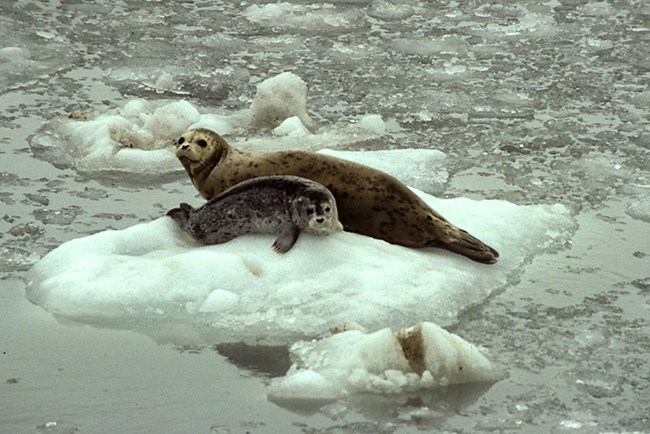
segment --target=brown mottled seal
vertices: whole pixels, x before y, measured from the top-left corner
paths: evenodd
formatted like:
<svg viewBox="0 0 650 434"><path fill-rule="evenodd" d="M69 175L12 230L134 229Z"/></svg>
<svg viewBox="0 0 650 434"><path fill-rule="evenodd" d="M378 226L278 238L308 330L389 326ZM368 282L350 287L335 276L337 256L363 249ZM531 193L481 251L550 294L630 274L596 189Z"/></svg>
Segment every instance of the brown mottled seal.
<svg viewBox="0 0 650 434"><path fill-rule="evenodd" d="M279 235L271 247L278 253L286 253L295 243L301 231L319 234L327 234L344 229L339 221L336 203L332 193L323 186L310 180L293 176L270 176L251 179L237 184L217 196L196 210L188 204L182 203L179 208L172 209L166 214L174 219L180 228L205 244L218 244L226 242L242 234L255 233L278 233Z"/></svg>
<svg viewBox="0 0 650 434"><path fill-rule="evenodd" d="M208 129L196 129L186 132L178 141L176 154L188 173L194 185L203 197L210 199L233 185L251 178L274 175L293 175L313 180L327 187L335 197L341 222L346 230L384 240L391 243L415 248L432 247L441 247L483 263L495 263L499 255L497 251L449 222L431 208L406 186L392 176L372 168L342 159L313 152L299 151L283 151L263 153L249 153L240 151L230 146L221 136Z"/></svg>

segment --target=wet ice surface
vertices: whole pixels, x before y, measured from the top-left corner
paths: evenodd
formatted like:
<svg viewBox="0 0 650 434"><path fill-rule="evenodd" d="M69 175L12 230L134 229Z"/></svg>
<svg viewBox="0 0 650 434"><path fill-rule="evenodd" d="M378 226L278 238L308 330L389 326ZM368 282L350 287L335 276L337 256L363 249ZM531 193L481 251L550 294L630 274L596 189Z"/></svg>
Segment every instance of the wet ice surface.
<svg viewBox="0 0 650 434"><path fill-rule="evenodd" d="M485 302L458 317L450 331L484 347L510 370L510 377L488 388L455 388L414 395L353 397L315 409L280 408L266 400L264 375L280 375L290 364L282 350L219 345L220 356L206 348L158 346L136 334L56 325L45 312L26 303L22 284L4 279L2 302L3 341L2 421L12 431L42 430L54 426L98 432L110 427L123 431L181 430L284 431L318 432L329 428L352 432L385 432L430 429L473 432L516 429L538 432L648 431L650 330L648 326L649 214L648 56L645 49L650 11L644 2L533 2L514 5L445 3L367 1L314 5L289 2L276 4L146 3L8 3L0 6L0 114L2 231L0 269L6 278L21 278L39 258L66 241L112 228L121 229L156 219L171 205L195 196L186 178L121 182L122 177L98 177L35 158L30 146L45 125L74 111L103 115L138 97L152 102L185 100L212 113L247 109L253 101L257 84L284 71L293 71L309 85L308 116L322 128L343 128L372 113L391 123L385 134L345 142L342 149L428 148L443 151L447 180L427 190L441 196L507 200L520 205L561 203L576 211L579 228L563 250L537 256L523 267L523 274ZM266 132L237 131L232 142L263 144ZM116 407L119 421L101 408Z"/></svg>

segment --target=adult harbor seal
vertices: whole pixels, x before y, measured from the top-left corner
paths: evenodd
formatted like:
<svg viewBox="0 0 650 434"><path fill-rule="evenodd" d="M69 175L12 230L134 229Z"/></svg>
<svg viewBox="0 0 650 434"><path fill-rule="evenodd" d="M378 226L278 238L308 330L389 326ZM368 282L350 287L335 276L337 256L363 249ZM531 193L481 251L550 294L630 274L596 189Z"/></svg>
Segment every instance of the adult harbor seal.
<svg viewBox="0 0 650 434"><path fill-rule="evenodd" d="M195 209L187 203L182 203L179 208L172 209L166 214L174 219L181 229L205 244L220 244L246 233L276 233L280 234L271 247L278 253L286 253L295 243L301 231L319 234L327 234L344 229L339 221L336 203L332 193L323 186L310 180L293 176L266 176L252 179L239 183L215 197L199 208Z"/></svg>
<svg viewBox="0 0 650 434"><path fill-rule="evenodd" d="M203 197L209 200L231 186L251 178L274 175L293 175L313 180L327 187L335 197L341 222L345 230L384 240L391 243L415 248L432 247L441 247L483 263L491 264L496 262L499 255L497 251L451 223L431 208L406 186L392 176L372 168L335 157L307 151L284 151L261 153L243 152L232 147L219 135L209 129L194 129L185 133L177 142L176 155L188 173L194 185Z"/></svg>

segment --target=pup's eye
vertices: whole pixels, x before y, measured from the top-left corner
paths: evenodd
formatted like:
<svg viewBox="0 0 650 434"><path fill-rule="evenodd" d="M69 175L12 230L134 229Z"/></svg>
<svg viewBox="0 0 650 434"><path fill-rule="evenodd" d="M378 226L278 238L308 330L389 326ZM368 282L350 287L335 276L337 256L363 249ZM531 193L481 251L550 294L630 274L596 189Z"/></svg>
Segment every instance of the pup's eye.
<svg viewBox="0 0 650 434"><path fill-rule="evenodd" d="M207 142L205 140L201 139L202 140L198 140L197 143L199 146L203 148L207 146Z"/></svg>
<svg viewBox="0 0 650 434"><path fill-rule="evenodd" d="M182 137L178 139L178 145L180 145L184 143L185 139Z"/></svg>

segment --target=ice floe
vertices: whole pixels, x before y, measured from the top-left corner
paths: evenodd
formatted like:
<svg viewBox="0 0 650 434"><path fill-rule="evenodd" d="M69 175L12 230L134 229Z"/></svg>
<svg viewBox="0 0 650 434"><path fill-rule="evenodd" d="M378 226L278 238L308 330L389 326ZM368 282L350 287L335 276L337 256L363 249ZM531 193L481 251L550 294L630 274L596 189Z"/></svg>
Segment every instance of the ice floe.
<svg viewBox="0 0 650 434"><path fill-rule="evenodd" d="M155 176L165 180L185 176L185 172L174 156L175 141L185 130L202 127L216 131L238 148L251 151L269 151L285 149L311 149L333 148L381 136L395 128L394 121L384 121L379 114L368 114L351 121L328 125L316 125L307 112L307 85L301 78L289 71L267 79L257 85L257 91L249 108L239 110L211 109L197 106L186 100L162 100L152 101L140 98L126 101L123 106L99 113L72 112L69 117L53 119L30 142L35 155L48 161L58 167L70 167L98 178L109 177L113 182L136 181L147 175L146 182L150 183Z"/></svg>
<svg viewBox="0 0 650 434"><path fill-rule="evenodd" d="M530 258L554 241L563 241L572 221L566 208L560 205L519 206L503 201L443 200L415 191L430 205L452 221L496 248L501 254L499 262L492 266L482 265L441 249L411 249L347 232L320 237L303 234L289 254L279 256L270 249L274 236L258 235L243 236L222 245L204 246L189 238L167 217L115 231L111 230L66 242L47 255L31 269L28 297L58 317L112 327L139 330L159 340L198 343L239 342L273 344L291 343L302 337L314 337L336 324L355 320L372 330L390 327L398 329L423 320L443 325L452 323L460 311L483 301L494 291L504 287Z"/></svg>
<svg viewBox="0 0 650 434"><path fill-rule="evenodd" d="M349 394L370 393L390 394L410 392L455 384L482 382L493 382L503 378L505 371L499 366L490 361L478 347L430 322L423 322L411 328L394 333L387 328L368 334L358 330L351 330L318 340L297 342L291 346L290 351L293 364L285 376L274 379L268 389L269 398L276 401L309 400L321 401L336 400Z"/></svg>

